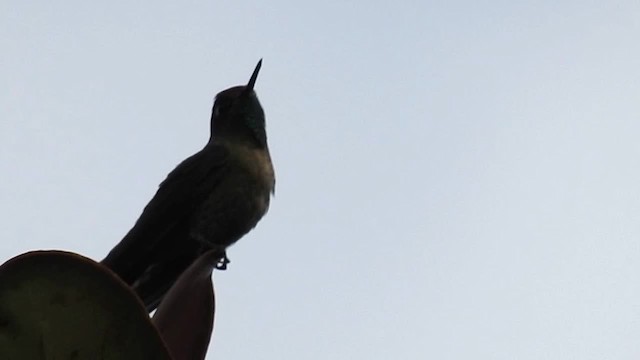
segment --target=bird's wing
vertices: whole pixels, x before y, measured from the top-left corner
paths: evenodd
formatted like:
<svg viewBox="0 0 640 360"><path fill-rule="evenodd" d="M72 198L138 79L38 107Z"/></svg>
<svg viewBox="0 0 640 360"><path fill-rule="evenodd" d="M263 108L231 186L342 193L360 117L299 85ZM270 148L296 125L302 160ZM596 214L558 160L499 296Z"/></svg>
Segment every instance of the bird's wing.
<svg viewBox="0 0 640 360"><path fill-rule="evenodd" d="M102 262L114 271L127 283L132 284L150 266L161 257L168 257L179 254L172 251L179 252L196 251L188 248L193 246L187 239L189 218L216 186L221 178L225 176L226 162L229 152L221 145L208 144L204 149L185 160L175 168L161 184L155 195L145 208L134 226L122 240L108 255Z"/></svg>

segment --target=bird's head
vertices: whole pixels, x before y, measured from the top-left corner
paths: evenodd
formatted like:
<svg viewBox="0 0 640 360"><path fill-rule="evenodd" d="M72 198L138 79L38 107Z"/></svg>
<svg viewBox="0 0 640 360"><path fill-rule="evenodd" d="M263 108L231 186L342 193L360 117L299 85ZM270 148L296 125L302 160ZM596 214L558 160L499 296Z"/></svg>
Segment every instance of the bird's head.
<svg viewBox="0 0 640 360"><path fill-rule="evenodd" d="M211 138L223 138L228 140L243 141L247 141L261 147L267 147L267 142L265 124L265 115L254 90L254 86L262 63L262 58L257 64L255 69L247 85L232 87L221 92L217 95L213 105L211 123Z"/></svg>

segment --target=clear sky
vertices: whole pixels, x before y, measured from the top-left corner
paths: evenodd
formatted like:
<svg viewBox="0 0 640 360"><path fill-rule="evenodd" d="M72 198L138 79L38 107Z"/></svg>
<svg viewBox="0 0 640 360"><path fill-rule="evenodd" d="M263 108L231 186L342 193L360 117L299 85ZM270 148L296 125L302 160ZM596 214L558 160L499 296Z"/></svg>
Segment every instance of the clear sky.
<svg viewBox="0 0 640 360"><path fill-rule="evenodd" d="M256 87L266 113L270 148L276 169L277 189L270 211L257 228L229 250L230 270L214 274L218 308L210 358L256 359L638 359L640 355L640 166L640 3L636 1L262 1L106 2L29 0L0 2L0 260L34 249L67 249L100 260L129 229L168 172L207 142L212 99L218 91L247 81L259 57L265 59Z"/></svg>

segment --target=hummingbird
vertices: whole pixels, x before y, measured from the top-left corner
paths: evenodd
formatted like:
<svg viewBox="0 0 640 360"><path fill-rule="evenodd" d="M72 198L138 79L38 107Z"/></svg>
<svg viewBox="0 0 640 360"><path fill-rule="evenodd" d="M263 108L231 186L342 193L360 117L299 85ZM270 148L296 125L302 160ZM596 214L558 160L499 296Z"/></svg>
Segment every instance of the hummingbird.
<svg viewBox="0 0 640 360"><path fill-rule="evenodd" d="M271 197L275 190L275 175L268 148L265 124L265 114L254 90L255 83L262 64L261 58L255 68L247 85L231 87L217 94L212 110L209 141L202 149L185 160L169 173L132 228L101 262L114 272L136 292L149 312L153 311L182 272L188 268L199 256L210 250L215 250L219 260L216 268L224 270L229 262L225 250L255 227L268 210Z"/></svg>

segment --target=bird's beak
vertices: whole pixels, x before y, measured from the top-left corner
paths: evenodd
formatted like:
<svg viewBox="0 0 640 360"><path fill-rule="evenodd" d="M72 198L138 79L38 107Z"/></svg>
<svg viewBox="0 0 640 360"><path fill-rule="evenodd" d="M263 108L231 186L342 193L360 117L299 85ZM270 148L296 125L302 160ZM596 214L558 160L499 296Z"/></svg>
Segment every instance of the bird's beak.
<svg viewBox="0 0 640 360"><path fill-rule="evenodd" d="M262 59L260 59L256 66L250 79L246 87L247 91L249 92L253 90L258 74L262 64Z"/></svg>

